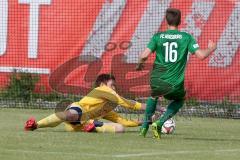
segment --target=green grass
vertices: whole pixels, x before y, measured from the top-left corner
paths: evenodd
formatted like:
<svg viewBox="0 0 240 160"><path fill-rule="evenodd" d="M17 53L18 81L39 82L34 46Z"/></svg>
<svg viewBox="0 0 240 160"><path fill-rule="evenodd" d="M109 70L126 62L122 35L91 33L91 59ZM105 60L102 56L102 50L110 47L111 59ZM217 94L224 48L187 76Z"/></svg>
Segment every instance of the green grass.
<svg viewBox="0 0 240 160"><path fill-rule="evenodd" d="M23 131L23 127L24 123L30 116L34 116L39 119L52 113L51 110L10 109L9 109L0 109L0 160L33 160L79 160L102 159L106 160L115 159L127 160L131 159L142 160L200 160L218 160L239 159L240 155L240 121L238 120L223 119L191 118L190 120L185 118L177 117L176 122L177 127L174 135L163 135L161 140L158 141L151 138L151 130L148 134L146 139L138 136L138 128L127 129L127 132L123 134L110 134L88 133L69 133L64 131L63 126L61 126L54 128L40 129L33 132L27 132Z"/></svg>

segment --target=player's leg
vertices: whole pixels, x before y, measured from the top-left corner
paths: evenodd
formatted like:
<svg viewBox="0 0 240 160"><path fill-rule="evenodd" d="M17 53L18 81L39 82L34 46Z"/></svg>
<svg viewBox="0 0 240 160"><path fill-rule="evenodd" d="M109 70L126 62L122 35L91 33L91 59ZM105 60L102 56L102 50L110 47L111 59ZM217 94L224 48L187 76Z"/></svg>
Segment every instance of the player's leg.
<svg viewBox="0 0 240 160"><path fill-rule="evenodd" d="M120 124L116 123L105 123L100 127L96 127L96 132L101 133L123 133L125 130L124 126Z"/></svg>
<svg viewBox="0 0 240 160"><path fill-rule="evenodd" d="M184 104L184 100L173 100L168 106L166 111L161 118L152 124L152 128L154 136L154 137L159 139L160 137L162 125L164 124L164 122L173 117L179 110L183 105Z"/></svg>
<svg viewBox="0 0 240 160"><path fill-rule="evenodd" d="M153 115L155 112L158 100L158 96L160 96L164 95L168 93L172 90L172 86L168 83L160 79L161 76L159 72L159 68L154 68L151 74L150 82L151 90L151 97L148 98L146 104L147 105L146 108L144 117L144 121L142 126L140 129L140 135L144 136L145 137L149 127L149 123L151 122L151 119Z"/></svg>
<svg viewBox="0 0 240 160"><path fill-rule="evenodd" d="M104 125L102 124L104 123L96 120L89 119L91 120L86 121L82 123L74 123L66 122L64 123L65 127L64 126L65 130L65 131L72 132L94 132L96 128L96 127Z"/></svg>
<svg viewBox="0 0 240 160"><path fill-rule="evenodd" d="M89 132L106 133L123 133L125 129L124 129L123 125L116 123L103 123L103 125L101 126L93 127L95 128L89 131L85 130L84 129L83 125L73 125L69 123L65 123L65 130L71 132ZM87 125L89 125L88 123Z"/></svg>
<svg viewBox="0 0 240 160"><path fill-rule="evenodd" d="M66 122L64 122L64 127L65 131L72 132L79 132L83 131L83 125L77 124L76 125Z"/></svg>
<svg viewBox="0 0 240 160"><path fill-rule="evenodd" d="M64 120L59 117L59 116L54 113L55 114L52 114L40 120L41 121L36 122L35 118L33 118L33 117L27 120L25 124L25 129L26 131L30 131L30 130L32 131L38 128L53 127L55 127L64 121Z"/></svg>
<svg viewBox="0 0 240 160"><path fill-rule="evenodd" d="M179 91L174 91L164 96L167 99L173 100L172 101L168 106L166 111L161 118L152 124L152 128L154 136L154 137L159 139L160 137L162 125L164 124L164 122L168 120L168 119L173 117L179 110L179 109L183 107L184 101L185 92L183 87L182 87L177 90Z"/></svg>
<svg viewBox="0 0 240 160"><path fill-rule="evenodd" d="M78 107L80 106L69 106L65 111L52 114L51 115L44 118L37 122L36 121L34 118L30 118L29 121L28 119L25 125L25 130L34 130L38 128L55 127L62 123L62 122L66 121L70 123L79 123L81 115L82 115L82 110Z"/></svg>
<svg viewBox="0 0 240 160"><path fill-rule="evenodd" d="M156 109L157 104L158 100L158 96L157 98L151 97L150 96L147 100L146 105L146 109L145 111L143 123L140 129L140 135L144 136L145 137L147 132L149 128L149 125L151 121L151 117L152 117Z"/></svg>
<svg viewBox="0 0 240 160"><path fill-rule="evenodd" d="M162 126L164 123L166 121L174 116L179 110L183 105L184 104L184 100L173 100L168 106L166 111L160 119L155 122L159 127L163 127Z"/></svg>
<svg viewBox="0 0 240 160"><path fill-rule="evenodd" d="M106 133L123 133L125 130L124 126L120 124L116 123L104 123L98 120L89 120L86 124L80 125L76 124L72 124L67 122L63 123L65 124L65 131L72 132L89 132Z"/></svg>

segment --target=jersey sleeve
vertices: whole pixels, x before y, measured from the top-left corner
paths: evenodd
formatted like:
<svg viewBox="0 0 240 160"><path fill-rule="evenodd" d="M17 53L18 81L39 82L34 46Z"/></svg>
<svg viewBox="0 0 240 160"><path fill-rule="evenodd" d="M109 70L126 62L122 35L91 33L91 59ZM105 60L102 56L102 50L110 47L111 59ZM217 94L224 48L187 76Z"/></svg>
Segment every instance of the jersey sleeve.
<svg viewBox="0 0 240 160"><path fill-rule="evenodd" d="M103 118L112 122L121 124L126 127L135 127L139 126L139 123L136 121L126 119L121 116L115 112L113 111L109 112L107 115L106 114Z"/></svg>
<svg viewBox="0 0 240 160"><path fill-rule="evenodd" d="M120 96L118 98L118 104L128 109L137 110L141 110L141 103L137 102L133 100L129 100L124 98Z"/></svg>
<svg viewBox="0 0 240 160"><path fill-rule="evenodd" d="M194 54L199 48L199 46L195 39L191 34L190 36L190 40L188 46L188 51L192 54Z"/></svg>
<svg viewBox="0 0 240 160"><path fill-rule="evenodd" d="M158 35L154 34L156 35L152 35L154 36L152 37L147 45L147 49L148 48L152 51L150 52L154 52L155 51L157 46L157 42L156 37Z"/></svg>
<svg viewBox="0 0 240 160"><path fill-rule="evenodd" d="M100 97L104 99L105 99L110 102L117 104L129 109L136 110L141 110L141 103L131 100L126 99L117 94L115 91L109 88L108 89L104 88L106 89L100 90L98 88L98 95L102 96Z"/></svg>

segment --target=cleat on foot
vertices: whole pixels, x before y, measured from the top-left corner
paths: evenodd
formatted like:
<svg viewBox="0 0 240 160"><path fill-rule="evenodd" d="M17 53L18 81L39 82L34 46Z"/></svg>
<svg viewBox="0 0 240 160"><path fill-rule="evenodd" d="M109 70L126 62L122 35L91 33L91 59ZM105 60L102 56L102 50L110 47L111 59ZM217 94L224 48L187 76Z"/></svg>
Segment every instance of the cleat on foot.
<svg viewBox="0 0 240 160"><path fill-rule="evenodd" d="M139 136L141 136L146 137L147 131L148 133L148 128L140 128L140 131Z"/></svg>
<svg viewBox="0 0 240 160"><path fill-rule="evenodd" d="M35 118L32 117L28 119L25 124L25 128L24 126L25 131L32 131L36 129L37 129L37 124Z"/></svg>
<svg viewBox="0 0 240 160"><path fill-rule="evenodd" d="M154 123L153 122L152 127L153 138L160 139L161 139L161 131L156 123Z"/></svg>

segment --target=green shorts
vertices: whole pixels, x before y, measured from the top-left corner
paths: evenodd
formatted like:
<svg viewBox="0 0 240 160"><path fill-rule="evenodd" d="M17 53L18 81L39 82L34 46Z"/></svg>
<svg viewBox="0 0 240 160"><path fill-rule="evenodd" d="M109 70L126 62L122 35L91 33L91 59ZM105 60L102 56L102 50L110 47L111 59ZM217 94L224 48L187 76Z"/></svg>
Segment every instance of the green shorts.
<svg viewBox="0 0 240 160"><path fill-rule="evenodd" d="M155 97L158 96L162 96L167 99L170 100L181 100L185 98L186 91L185 91L184 87L184 83L183 83L179 85L175 86L163 80L157 76L152 74L150 80L151 92L151 96Z"/></svg>

